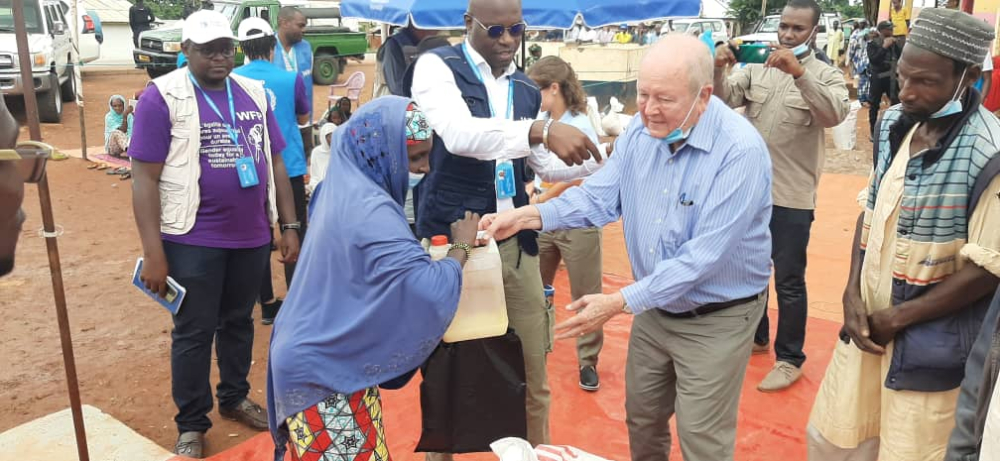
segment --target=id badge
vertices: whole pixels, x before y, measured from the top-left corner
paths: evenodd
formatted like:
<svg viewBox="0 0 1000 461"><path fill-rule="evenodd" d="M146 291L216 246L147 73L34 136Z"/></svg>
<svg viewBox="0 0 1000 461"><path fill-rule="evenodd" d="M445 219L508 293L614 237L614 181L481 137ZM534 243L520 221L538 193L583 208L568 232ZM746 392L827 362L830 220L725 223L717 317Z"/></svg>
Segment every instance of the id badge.
<svg viewBox="0 0 1000 461"><path fill-rule="evenodd" d="M256 186L259 184L259 180L256 169L255 163L252 157L242 157L236 160L236 167L241 187L244 188L248 188Z"/></svg>
<svg viewBox="0 0 1000 461"><path fill-rule="evenodd" d="M513 163L508 160L506 161L497 162L496 167L496 173L495 180L497 199L506 199L513 198L516 193L516 185L514 175Z"/></svg>

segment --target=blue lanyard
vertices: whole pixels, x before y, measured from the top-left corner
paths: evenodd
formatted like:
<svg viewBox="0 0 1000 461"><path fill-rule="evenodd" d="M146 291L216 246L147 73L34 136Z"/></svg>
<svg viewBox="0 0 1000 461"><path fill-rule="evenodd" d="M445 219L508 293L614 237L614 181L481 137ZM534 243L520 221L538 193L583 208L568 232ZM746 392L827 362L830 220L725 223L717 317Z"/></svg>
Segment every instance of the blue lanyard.
<svg viewBox="0 0 1000 461"><path fill-rule="evenodd" d="M472 70L481 83L485 86L485 82L480 70L473 60L467 49L466 43L462 43L462 48L464 55ZM509 83L507 107L505 119L512 119L513 107L514 82L512 78L508 77ZM496 117L496 112L494 108L492 100L488 97L488 100L491 113L491 117Z"/></svg>
<svg viewBox="0 0 1000 461"><path fill-rule="evenodd" d="M236 121L234 105L234 100L232 94L230 80L227 76L226 81L226 86L231 123L226 121L221 112L214 102L200 86L189 72L189 78L196 89L201 92L207 103L210 107L220 119L225 126L235 146L242 148L239 142L238 132L233 125Z"/></svg>

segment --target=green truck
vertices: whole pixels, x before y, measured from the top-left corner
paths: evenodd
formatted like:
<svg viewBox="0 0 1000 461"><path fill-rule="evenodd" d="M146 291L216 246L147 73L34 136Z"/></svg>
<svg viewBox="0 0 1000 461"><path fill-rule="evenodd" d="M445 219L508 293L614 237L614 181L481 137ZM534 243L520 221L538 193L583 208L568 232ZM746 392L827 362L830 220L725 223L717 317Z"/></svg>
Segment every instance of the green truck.
<svg viewBox="0 0 1000 461"><path fill-rule="evenodd" d="M368 47L367 38L365 32L354 32L345 27L321 24L341 18L337 7L313 8L303 5L300 9L309 21L303 36L311 45L314 54L313 71L313 82L318 85L334 84L349 58L363 59ZM133 51L134 61L138 67L145 69L152 79L176 69L177 56L181 49L182 29L178 28L154 29L142 33L140 37L140 48ZM264 18L276 29L279 10L284 4L274 0L215 0L212 7L230 19L234 34L241 19L253 16ZM236 64L243 63L242 51L237 47Z"/></svg>

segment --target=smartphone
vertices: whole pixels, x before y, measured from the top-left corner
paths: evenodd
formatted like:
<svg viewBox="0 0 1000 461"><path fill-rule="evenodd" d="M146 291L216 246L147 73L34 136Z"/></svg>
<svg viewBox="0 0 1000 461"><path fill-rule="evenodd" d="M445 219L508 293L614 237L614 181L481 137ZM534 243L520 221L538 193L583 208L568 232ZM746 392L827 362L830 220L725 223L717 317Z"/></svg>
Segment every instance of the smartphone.
<svg viewBox="0 0 1000 461"><path fill-rule="evenodd" d="M755 63L762 64L766 62L771 52L771 46L765 43L750 43L740 45L734 53L738 63Z"/></svg>

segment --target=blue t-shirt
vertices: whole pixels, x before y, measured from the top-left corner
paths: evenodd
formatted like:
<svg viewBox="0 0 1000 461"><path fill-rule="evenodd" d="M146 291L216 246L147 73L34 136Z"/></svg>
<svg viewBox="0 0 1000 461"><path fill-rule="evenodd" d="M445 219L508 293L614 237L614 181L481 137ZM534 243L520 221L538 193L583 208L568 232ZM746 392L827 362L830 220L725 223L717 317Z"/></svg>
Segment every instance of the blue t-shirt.
<svg viewBox="0 0 1000 461"><path fill-rule="evenodd" d="M302 40L292 46L291 53L286 53L279 39L276 44L275 51L272 63L281 69L295 72L301 74L306 90L306 96L310 102L313 100L313 80L312 76L313 64L313 55L310 43L306 40ZM310 109L310 122L312 119L312 113Z"/></svg>
<svg viewBox="0 0 1000 461"><path fill-rule="evenodd" d="M302 77L296 73L283 70L265 60L256 60L233 70L235 74L256 80L262 81L270 99L269 104L273 111L281 132L287 144L282 155L289 177L293 178L301 176L307 173L308 169L305 156L304 147L297 120L297 115L310 114L311 100L307 99L305 87Z"/></svg>

